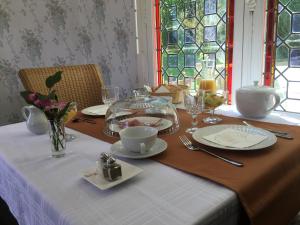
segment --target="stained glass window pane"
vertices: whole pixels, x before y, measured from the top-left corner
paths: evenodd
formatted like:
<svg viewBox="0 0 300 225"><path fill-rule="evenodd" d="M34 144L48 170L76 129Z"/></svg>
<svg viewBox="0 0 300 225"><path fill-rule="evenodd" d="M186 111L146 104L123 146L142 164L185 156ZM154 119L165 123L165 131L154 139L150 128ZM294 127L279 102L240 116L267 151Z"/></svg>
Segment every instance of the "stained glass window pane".
<svg viewBox="0 0 300 225"><path fill-rule="evenodd" d="M291 49L290 58L290 67L300 67L300 49Z"/></svg>
<svg viewBox="0 0 300 225"><path fill-rule="evenodd" d="M265 77L265 82L273 81L269 84L273 84L281 98L281 103L277 110L295 112L300 113L300 93L299 89L300 85L300 4L299 0L278 0L277 7L273 0L268 0L267 10L268 26L268 32L266 35L266 54ZM275 54L272 54L272 48L267 46L272 46L276 49ZM277 9L277 18L274 12L274 8ZM271 34L273 31L276 35Z"/></svg>
<svg viewBox="0 0 300 225"><path fill-rule="evenodd" d="M185 36L185 44L190 44L195 43L195 29L186 29L184 34Z"/></svg>
<svg viewBox="0 0 300 225"><path fill-rule="evenodd" d="M300 14L294 14L292 18L292 32L295 33L299 33L300 31Z"/></svg>
<svg viewBox="0 0 300 225"><path fill-rule="evenodd" d="M177 15L176 6L171 6L170 9L170 20L174 21L175 20L177 19Z"/></svg>
<svg viewBox="0 0 300 225"><path fill-rule="evenodd" d="M278 6L278 10L279 14L283 9L283 7L279 2Z"/></svg>
<svg viewBox="0 0 300 225"><path fill-rule="evenodd" d="M185 67L193 67L191 68L195 67L195 55L191 54L186 54L185 57Z"/></svg>
<svg viewBox="0 0 300 225"><path fill-rule="evenodd" d="M209 27L210 26L206 27L205 26L204 33L204 41L208 42L215 41L216 41L216 28L215 26Z"/></svg>
<svg viewBox="0 0 300 225"><path fill-rule="evenodd" d="M186 4L185 5L185 18L191 18L195 17L196 13L196 2L190 2ZM177 2L179 2L178 0Z"/></svg>
<svg viewBox="0 0 300 225"><path fill-rule="evenodd" d="M171 67L178 67L178 55L168 55L168 66Z"/></svg>
<svg viewBox="0 0 300 225"><path fill-rule="evenodd" d="M199 80L204 79L223 79L223 82L219 82L224 86L218 88L225 88L225 82L229 79L226 77L227 73L226 63L232 63L232 44L231 42L230 53L226 54L227 49L226 36L230 33L226 24L229 17L228 12L231 12L230 19L233 19L233 14L234 8L230 6L230 11L226 8L231 4L233 7L233 0L160 0L160 27L162 40L161 44L162 60L162 83L184 83L188 85L192 88L198 88Z"/></svg>
<svg viewBox="0 0 300 225"><path fill-rule="evenodd" d="M168 34L168 44L171 45L177 44L178 40L178 35L177 31L169 31Z"/></svg>
<svg viewBox="0 0 300 225"><path fill-rule="evenodd" d="M205 6L204 11L205 15L214 14L216 13L217 7L216 0L205 0Z"/></svg>

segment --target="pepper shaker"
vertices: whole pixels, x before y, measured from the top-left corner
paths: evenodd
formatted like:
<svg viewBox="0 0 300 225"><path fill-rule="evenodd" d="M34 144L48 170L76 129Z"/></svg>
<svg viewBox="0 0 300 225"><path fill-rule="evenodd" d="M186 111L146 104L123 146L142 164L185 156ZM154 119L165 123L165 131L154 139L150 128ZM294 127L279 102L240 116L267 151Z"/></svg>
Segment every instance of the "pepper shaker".
<svg viewBox="0 0 300 225"><path fill-rule="evenodd" d="M99 162L101 167L101 169L102 169L104 165L105 165L107 161L111 156L109 153L104 152L100 154Z"/></svg>
<svg viewBox="0 0 300 225"><path fill-rule="evenodd" d="M102 154L101 152L99 159L97 161L98 169L98 173L102 172L103 168L107 161L110 157L110 154L105 152L103 152Z"/></svg>
<svg viewBox="0 0 300 225"><path fill-rule="evenodd" d="M104 178L110 181L112 181L116 180L122 176L121 165L117 163L116 162L115 158L111 157L109 157L109 158L106 162L103 167L103 174Z"/></svg>

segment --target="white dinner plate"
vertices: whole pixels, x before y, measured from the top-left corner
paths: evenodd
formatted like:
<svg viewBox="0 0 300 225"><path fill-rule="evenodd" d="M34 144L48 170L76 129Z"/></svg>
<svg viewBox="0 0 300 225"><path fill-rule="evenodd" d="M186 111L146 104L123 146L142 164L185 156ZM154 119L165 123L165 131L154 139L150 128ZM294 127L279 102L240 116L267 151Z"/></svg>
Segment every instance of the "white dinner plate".
<svg viewBox="0 0 300 225"><path fill-rule="evenodd" d="M105 116L108 108L108 105L95 105L97 106L92 106L84 109L80 111L83 113L83 114L91 116Z"/></svg>
<svg viewBox="0 0 300 225"><path fill-rule="evenodd" d="M86 115L93 116L105 116L107 111L109 107L108 105L95 105L97 106L93 106L83 109L81 112ZM129 111L122 111L117 113L116 113L115 117L126 116L126 115L130 115L133 113ZM112 115L111 116L112 118Z"/></svg>
<svg viewBox="0 0 300 225"><path fill-rule="evenodd" d="M159 119L160 121L157 126L153 127L158 129L158 131L164 130L172 126L172 124L173 124L171 120L161 118L157 117L132 117L126 119L120 120L120 122L124 122L128 121L137 120L141 122L141 123L145 123L146 126L147 126L146 124L155 124ZM116 124L110 124L110 130L114 132L118 132L123 128L120 128L120 126Z"/></svg>
<svg viewBox="0 0 300 225"><path fill-rule="evenodd" d="M142 169L133 165L117 159L117 163L121 164L121 166L122 176L118 179L114 181L109 181L105 179L102 173L96 173L96 168L92 168L85 171L83 171L82 175L83 179L84 179L98 188L102 190L105 190L115 186L122 183L135 176L142 172Z"/></svg>
<svg viewBox="0 0 300 225"><path fill-rule="evenodd" d="M166 150L167 146L167 143L163 140L159 138L157 138L155 143L154 144L149 150L149 151L142 154L128 151L125 149L124 148L121 142L122 141L118 141L111 146L111 151L113 155L125 158L137 159L141 159L148 158L161 153Z"/></svg>
<svg viewBox="0 0 300 225"><path fill-rule="evenodd" d="M209 126L201 128L200 128L192 134L193 139L202 144L212 147L229 150L257 150L266 148L275 144L277 140L276 136L272 133L263 129L254 127L239 125L212 125L214 126ZM202 137L216 133L228 128L234 129L251 134L262 135L266 137L263 141L259 143L249 147L241 148L237 148L220 145L216 143L208 141Z"/></svg>

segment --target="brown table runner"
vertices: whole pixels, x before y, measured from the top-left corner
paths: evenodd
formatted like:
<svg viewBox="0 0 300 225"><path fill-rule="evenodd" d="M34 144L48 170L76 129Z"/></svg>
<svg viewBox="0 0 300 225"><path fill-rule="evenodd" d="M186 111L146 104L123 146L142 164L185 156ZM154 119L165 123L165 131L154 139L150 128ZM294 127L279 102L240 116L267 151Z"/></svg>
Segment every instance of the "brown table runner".
<svg viewBox="0 0 300 225"><path fill-rule="evenodd" d="M181 110L179 112L181 127L177 133L173 135L164 135L160 137L168 142L168 147L165 152L152 158L157 161L164 164L186 172L192 174L203 177L223 185L236 192L250 219L252 225L287 225L300 209L300 127L259 122L250 122L258 127L289 131L296 138L293 140L288 140L279 138L275 145L267 149L255 151L240 152L211 149L221 155L230 157L244 163L244 167L240 168L231 165L200 151L187 151L185 147L180 143L178 136L184 134L186 129L191 123L191 117ZM68 127L74 129L91 136L110 143L113 143L119 139L106 136L103 132L104 122L104 118L95 118L96 124L91 124L83 122L69 124ZM221 116L223 120L222 124L241 124L241 119ZM203 123L198 125L205 126Z"/></svg>

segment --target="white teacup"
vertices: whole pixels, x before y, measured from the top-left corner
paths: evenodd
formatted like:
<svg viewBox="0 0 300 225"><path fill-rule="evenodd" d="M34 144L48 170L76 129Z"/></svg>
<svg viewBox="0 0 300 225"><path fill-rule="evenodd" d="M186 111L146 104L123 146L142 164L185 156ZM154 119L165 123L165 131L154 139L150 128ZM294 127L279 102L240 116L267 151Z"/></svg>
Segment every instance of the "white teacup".
<svg viewBox="0 0 300 225"><path fill-rule="evenodd" d="M119 132L121 140L123 146L127 151L144 154L145 153L153 146L156 140L158 131L157 129L152 127L146 126L137 126L133 127L128 127L124 129L123 129Z"/></svg>

